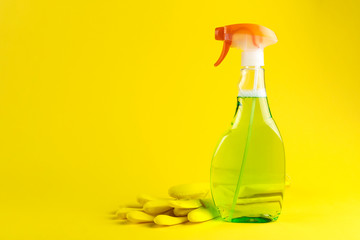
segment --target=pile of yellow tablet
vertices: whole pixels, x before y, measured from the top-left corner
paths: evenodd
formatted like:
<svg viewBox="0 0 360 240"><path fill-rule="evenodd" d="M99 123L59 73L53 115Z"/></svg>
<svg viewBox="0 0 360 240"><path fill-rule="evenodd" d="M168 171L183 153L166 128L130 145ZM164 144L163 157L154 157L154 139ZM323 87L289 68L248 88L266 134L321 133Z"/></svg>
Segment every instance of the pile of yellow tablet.
<svg viewBox="0 0 360 240"><path fill-rule="evenodd" d="M149 223L153 222L159 225L168 226L189 222L197 223L207 221L216 218L218 215L217 211L214 206L211 198L209 198L209 183L196 183L192 184L188 184L178 185L170 188L168 192L171 198L158 198L145 194L139 195L137 199L139 206L137 207L121 207L116 213L116 219L126 219L131 222L136 223Z"/></svg>

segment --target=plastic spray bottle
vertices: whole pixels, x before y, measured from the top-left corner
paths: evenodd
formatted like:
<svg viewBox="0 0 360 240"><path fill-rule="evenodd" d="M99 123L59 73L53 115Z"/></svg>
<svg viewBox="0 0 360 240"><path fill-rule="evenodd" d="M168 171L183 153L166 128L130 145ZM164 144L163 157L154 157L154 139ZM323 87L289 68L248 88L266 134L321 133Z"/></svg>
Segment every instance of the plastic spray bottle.
<svg viewBox="0 0 360 240"><path fill-rule="evenodd" d="M285 160L283 143L278 129L273 119L269 108L264 81L264 57L263 48L277 42L277 38L274 32L267 28L256 24L237 24L215 28L215 39L224 41L222 52L215 66L219 65L225 57L231 47L240 48L242 52L241 59L241 75L236 112L230 128L221 139L214 153L211 166L211 190L214 202L221 216L225 221L234 222L265 222L276 221L281 212L285 180Z"/></svg>

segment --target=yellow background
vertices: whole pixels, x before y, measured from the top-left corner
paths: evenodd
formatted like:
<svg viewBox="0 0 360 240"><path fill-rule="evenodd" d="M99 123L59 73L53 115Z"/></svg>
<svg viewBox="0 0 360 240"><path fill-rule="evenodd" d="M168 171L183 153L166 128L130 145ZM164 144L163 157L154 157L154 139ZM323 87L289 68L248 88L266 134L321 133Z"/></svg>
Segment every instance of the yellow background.
<svg viewBox="0 0 360 240"><path fill-rule="evenodd" d="M332 1L314 0L290 1L188 1L138 1L2 0L0 7L0 239L222 239L360 239L358 220L360 213L359 175L360 167L359 141L360 89L359 73L360 39L360 2L355 0ZM189 224L167 228L121 224L110 219L108 214L120 204L133 202L138 193L166 194L168 187L180 183L209 180L209 171L212 154L220 135L228 128L235 109L240 65L240 52L232 49L223 63L215 69L213 65L220 53L222 43L214 40L214 27L243 22L257 23L268 27L276 32L279 42L265 50L266 83L270 107L284 139L287 162L287 172L292 178L292 187L287 191L283 212L278 222L267 224L232 224L215 221L196 225Z"/></svg>

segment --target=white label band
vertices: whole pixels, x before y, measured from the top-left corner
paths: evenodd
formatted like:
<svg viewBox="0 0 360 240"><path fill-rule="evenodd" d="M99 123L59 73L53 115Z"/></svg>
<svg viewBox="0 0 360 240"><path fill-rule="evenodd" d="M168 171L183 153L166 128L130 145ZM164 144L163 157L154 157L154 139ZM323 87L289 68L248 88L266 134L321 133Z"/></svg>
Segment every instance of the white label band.
<svg viewBox="0 0 360 240"><path fill-rule="evenodd" d="M267 96L266 93L265 89L260 89L258 90L239 90L238 97L265 97Z"/></svg>

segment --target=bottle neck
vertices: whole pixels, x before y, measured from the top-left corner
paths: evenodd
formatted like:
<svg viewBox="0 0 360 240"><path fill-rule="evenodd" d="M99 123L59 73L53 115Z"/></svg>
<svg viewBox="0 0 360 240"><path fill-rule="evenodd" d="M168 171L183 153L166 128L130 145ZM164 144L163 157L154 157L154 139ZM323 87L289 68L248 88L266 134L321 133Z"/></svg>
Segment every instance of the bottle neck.
<svg viewBox="0 0 360 240"><path fill-rule="evenodd" d="M266 97L266 94L264 78L264 68L260 66L244 66L241 70L240 80L239 87L239 92L238 97Z"/></svg>
<svg viewBox="0 0 360 240"><path fill-rule="evenodd" d="M273 124L270 111L267 100L265 88L264 77L264 69L259 66L255 67L251 66L246 66L241 69L241 75L239 87L239 92L237 100L237 106L235 115L232 122L232 129L236 129L243 125L246 126L249 122L252 118L254 124L261 124L265 123L269 125Z"/></svg>

